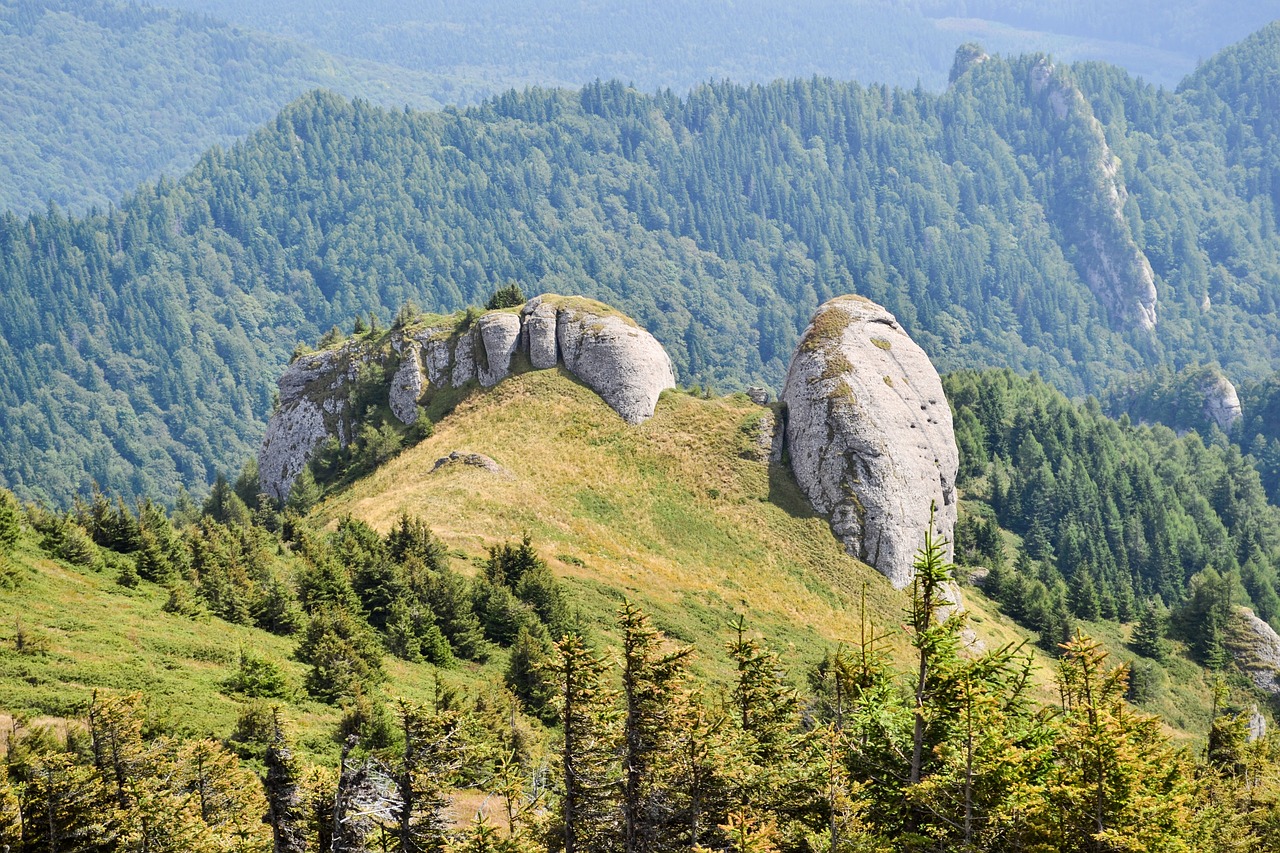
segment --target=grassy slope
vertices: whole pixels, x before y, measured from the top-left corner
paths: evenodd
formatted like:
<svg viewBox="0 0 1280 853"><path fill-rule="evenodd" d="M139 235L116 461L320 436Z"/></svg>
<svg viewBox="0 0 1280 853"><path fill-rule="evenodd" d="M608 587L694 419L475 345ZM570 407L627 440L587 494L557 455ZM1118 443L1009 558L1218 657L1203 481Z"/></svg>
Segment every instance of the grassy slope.
<svg viewBox="0 0 1280 853"><path fill-rule="evenodd" d="M670 391L661 398L655 418L638 427L627 427L598 397L561 371L521 373L490 391L435 401L455 408L436 425L434 435L326 501L316 512L323 522L349 512L385 531L403 510L423 516L454 552L459 568L469 573L493 544L531 533L536 546L571 590L584 619L608 637L617 605L624 595L639 601L673 638L699 646L696 668L717 692L731 677L724 646L739 612L778 650L796 682L826 648L858 638L861 595L879 632L888 632L898 664L907 665L909 650L899 626L907 594L893 590L877 573L844 554L824 521L811 513L788 472L750 457L761 409L739 395L709 401ZM27 541L15 557L27 576L16 591L0 591L0 710L32 716L76 714L96 688L142 690L154 697L153 708L168 723L190 732L228 735L243 705L219 686L232 673L241 644L284 663L295 685L301 685L305 668L288 660L295 642L213 619L194 621L162 612L165 591L146 584L131 593L103 574L71 569L44 557ZM1186 733L1207 731L1208 689L1202 671L1185 661L1171 664L1164 689L1149 707ZM336 748L330 737L340 712L327 706L300 700L292 711L306 752L330 761ZM976 634L990 647L1029 636L971 587L964 594ZM433 692L434 669L387 659L390 695L426 701ZM506 656L498 655L483 668L470 665L444 673L444 680L476 695L494 689ZM509 479L473 467L453 465L432 473L434 462L454 449L488 454L511 474ZM18 619L48 643L46 655L20 657L12 648ZM1125 628L1088 624L1088 629L1126 660ZM1037 693L1043 702L1053 702L1052 662L1038 651Z"/></svg>

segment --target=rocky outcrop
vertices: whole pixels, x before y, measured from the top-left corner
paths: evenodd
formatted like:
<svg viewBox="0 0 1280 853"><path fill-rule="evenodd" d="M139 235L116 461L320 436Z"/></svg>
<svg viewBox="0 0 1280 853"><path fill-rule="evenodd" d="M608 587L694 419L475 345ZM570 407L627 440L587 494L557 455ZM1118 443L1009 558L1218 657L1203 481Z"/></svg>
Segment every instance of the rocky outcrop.
<svg viewBox="0 0 1280 853"><path fill-rule="evenodd" d="M384 355L362 341L350 341L335 349L304 355L295 360L279 379L279 407L270 419L258 456L260 485L263 492L279 500L287 496L294 480L317 448L332 436L345 446L354 432L351 420L351 392L357 385L363 367L383 367ZM397 406L402 409L406 405L404 393L399 393ZM397 378L404 382L409 382L397 372Z"/></svg>
<svg viewBox="0 0 1280 853"><path fill-rule="evenodd" d="M432 473L457 465L470 466L506 479L511 479L515 476L490 457L483 454L453 451L446 456L437 459L432 468Z"/></svg>
<svg viewBox="0 0 1280 853"><path fill-rule="evenodd" d="M1223 374L1216 373L1206 377L1201 386L1200 390L1204 397L1203 412L1206 418L1217 425L1220 429L1227 433L1242 416L1242 407L1235 387Z"/></svg>
<svg viewBox="0 0 1280 853"><path fill-rule="evenodd" d="M1241 642L1230 643L1232 653L1237 663L1259 689L1272 695L1280 695L1280 635L1265 621L1260 618L1250 609L1241 607L1238 612L1242 629L1239 638Z"/></svg>
<svg viewBox="0 0 1280 853"><path fill-rule="evenodd" d="M1152 267L1134 238L1123 211L1128 194L1119 173L1120 162L1110 148L1102 126L1082 92L1072 81L1061 74L1044 58L1030 68L1028 84L1033 95L1044 100L1057 122L1076 122L1084 132L1077 134L1074 149L1060 154L1081 159L1090 166L1059 188L1064 197L1081 200L1065 209L1059 224L1077 250L1077 264L1088 287L1116 319L1152 332L1157 326L1157 294Z"/></svg>
<svg viewBox="0 0 1280 853"><path fill-rule="evenodd" d="M491 313L480 318L476 323L479 342L482 350L477 353L479 365L478 378L481 385L485 387L491 387L510 375L511 361L516 352L521 332L521 322L518 316L508 313Z"/></svg>
<svg viewBox="0 0 1280 853"><path fill-rule="evenodd" d="M541 296L527 303L521 312L527 349L531 365L535 369L547 369L555 367L559 359L557 337L557 310L553 305L543 302Z"/></svg>
<svg viewBox="0 0 1280 853"><path fill-rule="evenodd" d="M803 336L788 372L782 398L787 408L786 441L795 478L817 511L829 518L833 531L853 556L875 567L900 589L911 581L914 552L922 545L932 505L936 505L935 533L950 540L956 517L955 479L959 460L950 411L938 374L925 354L886 309L858 296L836 298L821 306Z"/></svg>
<svg viewBox="0 0 1280 853"><path fill-rule="evenodd" d="M295 478L320 445L335 437L345 447L356 432L351 416L351 400L363 395L384 395L393 416L407 425L416 421L419 406L435 389L460 387L474 380L488 388L510 376L517 353L524 352L535 370L553 368L560 364L603 398L628 423L637 424L652 416L661 392L676 385L671 360L656 339L625 316L593 300L547 294L528 302L518 314L508 311L487 312L464 330L459 321L393 330L384 342L350 341L335 349L302 356L289 366L279 381L279 409L271 418L258 456L261 490L279 500L286 498ZM390 383L375 388L363 387L370 382L387 382L382 376L394 366ZM367 365L381 368L371 374L361 372Z"/></svg>
<svg viewBox="0 0 1280 853"><path fill-rule="evenodd" d="M571 304L560 307L557 316L557 340L561 357L566 368L604 400L629 424L637 424L652 416L662 390L675 387L674 369L669 356L652 335L620 315L602 315Z"/></svg>

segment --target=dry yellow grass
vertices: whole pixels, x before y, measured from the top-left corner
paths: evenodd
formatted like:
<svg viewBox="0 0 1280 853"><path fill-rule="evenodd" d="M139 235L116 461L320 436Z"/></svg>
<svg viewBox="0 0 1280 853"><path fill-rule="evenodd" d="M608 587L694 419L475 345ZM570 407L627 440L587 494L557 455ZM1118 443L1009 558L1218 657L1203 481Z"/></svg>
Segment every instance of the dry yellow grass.
<svg viewBox="0 0 1280 853"><path fill-rule="evenodd" d="M662 397L654 418L639 427L628 427L593 393L561 371L524 372L491 390L466 396L426 440L326 502L317 512L331 520L348 513L386 532L404 511L423 517L454 552L478 562L490 546L530 533L537 548L571 589L585 618L607 635L621 597L636 599L673 638L699 646L701 674L719 682L729 674L722 648L739 613L780 652L796 677L828 648L858 639L862 595L878 632L890 634L895 657L905 664L908 649L899 625L907 594L893 590L883 576L845 554L825 520L813 514L785 468L767 465L749 452L762 409L739 395L709 401L670 391ZM1028 635L977 601L974 625L990 647ZM489 455L512 475L508 478L457 463L432 472L435 461L455 450Z"/></svg>

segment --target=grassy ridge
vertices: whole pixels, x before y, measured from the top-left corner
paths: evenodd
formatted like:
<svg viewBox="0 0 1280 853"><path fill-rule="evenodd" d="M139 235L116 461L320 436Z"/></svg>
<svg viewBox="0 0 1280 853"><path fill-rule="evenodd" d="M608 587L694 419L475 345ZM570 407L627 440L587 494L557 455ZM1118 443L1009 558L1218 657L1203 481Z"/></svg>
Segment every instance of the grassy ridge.
<svg viewBox="0 0 1280 853"><path fill-rule="evenodd" d="M624 597L637 601L672 639L697 646L694 669L714 701L732 677L725 646L738 613L778 651L797 686L826 649L858 640L862 604L901 668L909 665L911 652L899 627L907 598L871 569L845 554L822 518L813 515L786 468L766 463L758 437L766 411L740 395L708 400L678 392L665 393L652 420L629 428L598 397L561 370L520 373L492 389L439 395L433 402L434 435L331 496L314 511L317 524L332 524L348 512L385 532L404 511L422 516L446 544L457 569L471 574L493 546L527 533L567 588L583 622L604 646L612 645L616 609ZM76 716L96 689L147 692L159 726L195 734L228 737L247 701L222 687L234 672L241 646L281 664L297 691L288 711L305 754L330 764L338 751L333 736L342 710L303 698L304 665L290 660L296 641L210 618L195 620L163 612L166 591L149 583L127 591L110 574L70 568L43 555L29 532L13 558L22 576L17 589L0 591L0 712L33 717ZM507 655L497 652L486 665L464 664L447 671L386 657L386 696L431 701L436 678L477 698L499 691ZM1178 734L1198 738L1207 730L1211 690L1203 670L1176 655L1162 670L1159 688L1143 708L1163 715ZM990 648L1029 637L972 586L963 591L975 638ZM486 454L504 468L507 476L456 463L433 470L436 460L455 450ZM1125 661L1128 626L1091 622L1082 626ZM1053 661L1037 649L1037 693L1044 704L1056 704ZM42 654L17 654L14 642L18 623L46 647Z"/></svg>

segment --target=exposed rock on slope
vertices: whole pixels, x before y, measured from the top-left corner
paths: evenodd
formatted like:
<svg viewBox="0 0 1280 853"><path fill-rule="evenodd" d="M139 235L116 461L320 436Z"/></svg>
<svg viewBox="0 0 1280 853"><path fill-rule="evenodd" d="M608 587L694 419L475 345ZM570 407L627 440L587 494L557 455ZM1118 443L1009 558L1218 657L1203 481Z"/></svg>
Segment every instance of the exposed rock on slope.
<svg viewBox="0 0 1280 853"><path fill-rule="evenodd" d="M1259 689L1273 695L1280 695L1280 636L1268 623L1257 616L1250 609L1242 607L1238 609L1242 629L1238 642L1231 643L1231 649L1237 663Z"/></svg>
<svg viewBox="0 0 1280 853"><path fill-rule="evenodd" d="M629 423L636 424L652 416L661 391L675 386L674 370L669 356L649 333L620 315L601 315L573 301L561 306L557 314L556 333L560 356L566 368L600 396ZM535 311L545 297L539 297Z"/></svg>
<svg viewBox="0 0 1280 853"><path fill-rule="evenodd" d="M464 330L457 321L433 323L394 330L382 342L350 341L337 348L300 357L280 377L279 409L271 418L258 456L261 490L277 499L285 499L295 478L320 445L332 437L345 447L357 431L352 421L352 404L367 367L379 378L395 368L384 395L393 416L407 425L417 420L419 404L435 389L459 387L473 380L488 388L510 376L517 353L524 352L535 369L548 369L561 363L632 425L652 417L661 392L676 385L671 360L656 339L625 316L594 300L545 294L527 303L519 314L503 311L488 312Z"/></svg>
<svg viewBox="0 0 1280 853"><path fill-rule="evenodd" d="M1157 324L1157 295L1152 267L1135 240L1124 214L1127 191L1119 174L1119 161L1108 144L1102 127L1080 89L1045 59L1031 68L1028 81L1033 95L1044 99L1057 122L1077 123L1083 131L1078 137L1079 156L1093 162L1093 168L1071 177L1058 190L1065 196L1084 199L1060 224L1078 251L1077 265L1090 289L1114 315L1147 331L1153 331Z"/></svg>
<svg viewBox="0 0 1280 853"><path fill-rule="evenodd" d="M938 374L924 353L885 309L856 295L833 299L818 309L790 365L782 397L788 412L786 437L795 478L817 511L829 517L832 529L852 555L875 567L900 589L911 581L913 558L927 530L931 502L936 505L935 532L950 539L956 518L955 478L959 461L951 415Z"/></svg>
<svg viewBox="0 0 1280 853"><path fill-rule="evenodd" d="M1216 373L1206 378L1200 389L1204 395L1203 411L1205 416L1226 433L1242 416L1242 409L1236 388L1224 375Z"/></svg>

